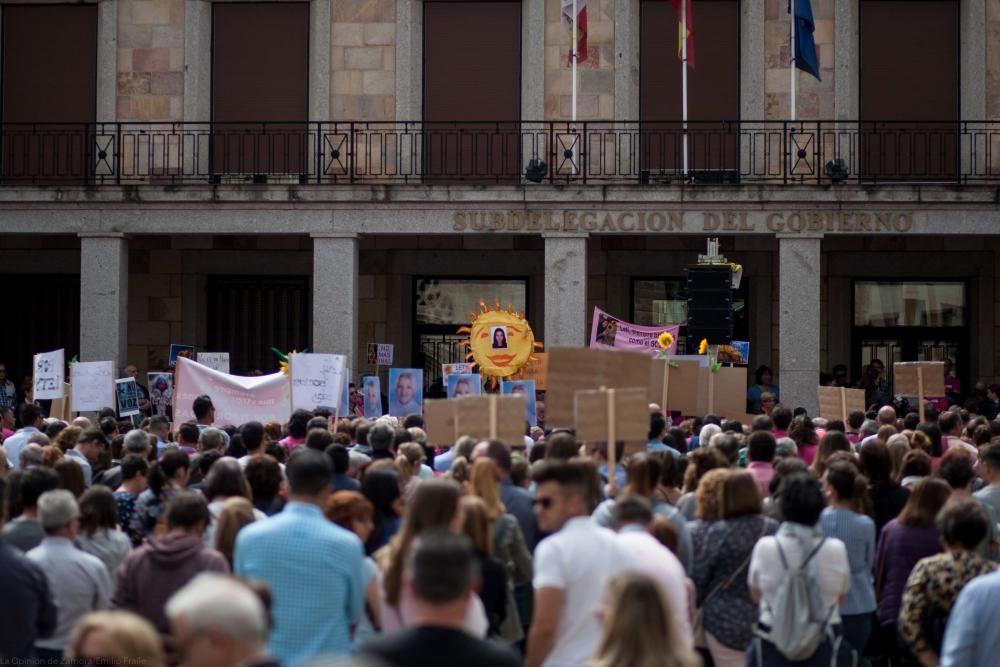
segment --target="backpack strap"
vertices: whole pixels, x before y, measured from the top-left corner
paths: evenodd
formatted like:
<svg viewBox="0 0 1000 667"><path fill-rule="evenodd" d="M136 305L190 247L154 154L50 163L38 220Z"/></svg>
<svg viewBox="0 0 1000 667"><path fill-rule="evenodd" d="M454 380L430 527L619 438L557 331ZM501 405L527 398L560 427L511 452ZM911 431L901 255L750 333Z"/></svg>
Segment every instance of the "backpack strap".
<svg viewBox="0 0 1000 667"><path fill-rule="evenodd" d="M803 561L799 568L804 568L807 564L816 554L822 547L827 537L823 537L819 542Z"/></svg>

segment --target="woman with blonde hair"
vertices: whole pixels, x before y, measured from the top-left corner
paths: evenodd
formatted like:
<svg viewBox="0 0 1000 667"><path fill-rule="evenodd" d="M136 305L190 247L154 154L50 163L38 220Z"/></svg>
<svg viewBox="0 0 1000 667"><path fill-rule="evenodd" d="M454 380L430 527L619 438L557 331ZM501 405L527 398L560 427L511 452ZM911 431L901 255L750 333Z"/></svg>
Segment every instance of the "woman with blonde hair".
<svg viewBox="0 0 1000 667"><path fill-rule="evenodd" d="M603 604L599 612L604 628L602 638L595 656L587 663L587 667L698 667L700 660L681 638L661 587L650 576L634 571L626 571L609 579L605 588Z"/></svg>
<svg viewBox="0 0 1000 667"><path fill-rule="evenodd" d="M480 576L480 587L478 594L485 608L489 624L488 637L501 637L501 628L511 611L512 599L504 566L494 556L489 513L486 503L481 499L471 494L461 498L460 505L464 519L462 530L471 540L475 557L479 564Z"/></svg>
<svg viewBox="0 0 1000 667"><path fill-rule="evenodd" d="M88 614L81 619L73 629L64 657L67 664L141 665L143 667L164 667L165 663L160 637L152 625L142 617L128 611L101 611Z"/></svg>
<svg viewBox="0 0 1000 667"><path fill-rule="evenodd" d="M519 524L514 516L507 512L500 495L500 484L495 463L489 458L481 457L473 464L470 479L470 492L484 502L492 534L492 554L504 566L507 576L507 615L500 629L500 636L506 641L517 642L524 638L521 616L514 602L514 586L530 584L533 574L532 558Z"/></svg>
<svg viewBox="0 0 1000 667"><path fill-rule="evenodd" d="M425 458L425 454L421 446L415 442L407 442L398 446L395 462L396 467L399 471L400 483L404 498L407 500L411 497L416 486L421 480L422 463Z"/></svg>
<svg viewBox="0 0 1000 667"><path fill-rule="evenodd" d="M257 520L253 505L247 498L240 496L232 496L223 501L221 509L215 519L214 542L212 546L225 557L231 569L233 566L233 559L236 539L239 532L247 525Z"/></svg>

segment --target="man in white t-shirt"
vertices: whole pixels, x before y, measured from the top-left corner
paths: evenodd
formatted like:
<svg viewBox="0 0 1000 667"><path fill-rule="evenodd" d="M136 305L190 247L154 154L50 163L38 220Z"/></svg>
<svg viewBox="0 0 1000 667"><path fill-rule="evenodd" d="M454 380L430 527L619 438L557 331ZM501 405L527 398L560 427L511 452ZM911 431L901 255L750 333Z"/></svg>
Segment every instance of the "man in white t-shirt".
<svg viewBox="0 0 1000 667"><path fill-rule="evenodd" d="M533 620L528 640L525 667L576 667L585 663L597 649L602 630L597 614L607 578L634 566L633 559L612 531L598 526L589 516L597 501L592 491L599 488L597 469L590 460L548 461L532 475L537 486L534 504L540 530L553 534L541 542L535 551L534 576L535 599Z"/></svg>
<svg viewBox="0 0 1000 667"><path fill-rule="evenodd" d="M653 520L653 513L649 501L638 496L626 496L617 500L613 512L613 519L619 541L635 559L635 568L659 582L674 619L676 635L683 639L689 649L693 646L692 628L689 616L689 604L694 607L694 600L689 598L689 584L693 588L678 557L654 537L647 528Z"/></svg>

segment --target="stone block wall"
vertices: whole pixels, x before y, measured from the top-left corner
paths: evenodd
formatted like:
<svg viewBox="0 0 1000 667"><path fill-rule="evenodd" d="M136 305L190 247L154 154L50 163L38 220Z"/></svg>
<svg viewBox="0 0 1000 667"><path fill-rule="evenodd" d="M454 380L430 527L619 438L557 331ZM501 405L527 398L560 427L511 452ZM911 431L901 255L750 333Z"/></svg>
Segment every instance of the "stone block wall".
<svg viewBox="0 0 1000 667"><path fill-rule="evenodd" d="M834 48L834 0L812 0L815 27L814 38L816 43L822 81L818 81L810 75L803 72L797 72L797 119L804 120L829 119L834 118L834 101L835 97L834 78L835 55ZM790 82L789 65L791 60L790 45L790 22L786 0L764 0L765 6L765 120L786 120L790 118Z"/></svg>
<svg viewBox="0 0 1000 667"><path fill-rule="evenodd" d="M117 120L122 121L183 121L184 54L184 28L185 0L118 0L117 95Z"/></svg>
<svg viewBox="0 0 1000 667"><path fill-rule="evenodd" d="M615 0L588 0L588 41L587 58L578 64L578 92L577 115L579 120L596 119L612 119L614 115L614 8ZM568 55L570 47L569 31L562 27L560 0L545 0L545 120L569 120L572 116L572 78Z"/></svg>
<svg viewBox="0 0 1000 667"><path fill-rule="evenodd" d="M389 121L395 119L396 0L332 0L331 15L331 120L346 120Z"/></svg>

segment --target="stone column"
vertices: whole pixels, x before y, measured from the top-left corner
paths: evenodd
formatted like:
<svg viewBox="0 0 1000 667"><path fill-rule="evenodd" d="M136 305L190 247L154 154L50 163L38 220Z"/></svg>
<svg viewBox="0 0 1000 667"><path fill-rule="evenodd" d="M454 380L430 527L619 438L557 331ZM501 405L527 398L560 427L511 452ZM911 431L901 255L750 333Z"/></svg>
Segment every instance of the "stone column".
<svg viewBox="0 0 1000 667"><path fill-rule="evenodd" d="M818 414L817 388L819 383L820 359L821 236L778 235L779 245L779 343L778 380L781 403L793 409L800 406L806 408L812 417Z"/></svg>
<svg viewBox="0 0 1000 667"><path fill-rule="evenodd" d="M586 344L587 300L586 290L587 280L587 235L566 235L544 234L545 269L544 334L543 340L547 348L558 345L565 346L582 346Z"/></svg>
<svg viewBox="0 0 1000 667"><path fill-rule="evenodd" d="M358 300L359 240L357 235L352 233L313 233L313 335L312 350L319 353L343 354L347 356L347 367L351 372L352 379L357 379L355 375L358 347Z"/></svg>
<svg viewBox="0 0 1000 667"><path fill-rule="evenodd" d="M112 232L81 233L81 265L80 361L113 361L116 373L121 373L127 357L128 242L124 234Z"/></svg>

